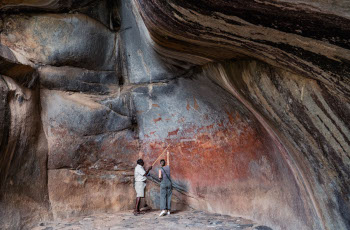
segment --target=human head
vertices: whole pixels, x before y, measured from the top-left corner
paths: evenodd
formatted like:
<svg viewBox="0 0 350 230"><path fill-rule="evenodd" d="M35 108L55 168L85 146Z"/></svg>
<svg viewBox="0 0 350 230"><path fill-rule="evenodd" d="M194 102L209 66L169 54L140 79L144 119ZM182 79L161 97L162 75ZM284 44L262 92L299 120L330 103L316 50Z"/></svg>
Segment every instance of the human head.
<svg viewBox="0 0 350 230"><path fill-rule="evenodd" d="M161 166L165 166L165 162L166 163L164 159L161 159L160 162Z"/></svg>
<svg viewBox="0 0 350 230"><path fill-rule="evenodd" d="M144 165L144 161L142 159L138 159L137 161L137 165L138 164L142 166Z"/></svg>

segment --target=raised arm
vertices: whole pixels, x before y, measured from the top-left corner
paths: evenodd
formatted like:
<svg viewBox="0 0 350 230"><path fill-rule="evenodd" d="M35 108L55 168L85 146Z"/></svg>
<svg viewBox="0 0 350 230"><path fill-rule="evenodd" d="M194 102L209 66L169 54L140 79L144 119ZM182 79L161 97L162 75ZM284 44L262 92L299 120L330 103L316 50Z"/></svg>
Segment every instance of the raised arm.
<svg viewBox="0 0 350 230"><path fill-rule="evenodd" d="M170 166L170 154L168 150L167 153L167 165Z"/></svg>
<svg viewBox="0 0 350 230"><path fill-rule="evenodd" d="M150 166L147 171L146 170L143 176L147 176L149 172L152 168L152 166Z"/></svg>

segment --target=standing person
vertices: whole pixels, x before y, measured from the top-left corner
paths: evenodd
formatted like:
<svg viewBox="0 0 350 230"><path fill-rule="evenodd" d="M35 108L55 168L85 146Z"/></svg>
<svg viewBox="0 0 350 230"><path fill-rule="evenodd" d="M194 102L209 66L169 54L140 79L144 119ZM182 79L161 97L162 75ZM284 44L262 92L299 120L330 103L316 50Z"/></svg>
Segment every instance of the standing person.
<svg viewBox="0 0 350 230"><path fill-rule="evenodd" d="M140 207L139 209L141 197L142 198L144 198L145 194L146 180L147 180L146 176L152 168L152 166L150 166L146 172L144 168L143 169L144 163L145 162L141 159L139 159L138 161L137 159L137 164L135 168L134 174L135 180L135 186L136 194L137 194L135 207L134 212L135 215L142 214L145 212L140 212Z"/></svg>
<svg viewBox="0 0 350 230"><path fill-rule="evenodd" d="M160 160L160 163L161 167L159 170L159 179L161 180L160 187L160 209L162 210L159 216L170 215L171 204L172 188L172 183L170 175L170 166L169 155L169 151L167 151L167 166L164 159Z"/></svg>

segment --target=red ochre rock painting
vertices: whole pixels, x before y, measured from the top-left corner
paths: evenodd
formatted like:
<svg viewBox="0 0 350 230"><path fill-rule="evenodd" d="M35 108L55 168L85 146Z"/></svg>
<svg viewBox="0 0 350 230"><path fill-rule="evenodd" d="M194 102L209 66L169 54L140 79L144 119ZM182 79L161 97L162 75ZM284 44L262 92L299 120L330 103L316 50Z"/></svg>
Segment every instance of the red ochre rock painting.
<svg viewBox="0 0 350 230"><path fill-rule="evenodd" d="M160 117L158 118L153 120L155 124L156 122L157 124L157 122L162 120L162 118Z"/></svg>
<svg viewBox="0 0 350 230"><path fill-rule="evenodd" d="M188 0L79 1L43 0L39 2L10 0L0 2L0 229L32 229L40 221L93 213L132 209L134 204L133 171L137 158L144 158L147 168L167 146L171 154L171 165L174 184L174 209L190 208L244 217L260 222L274 229L313 230L350 229L349 196L350 192L349 81L350 66L349 17L350 7L347 0L326 1L322 0L286 0L246 1ZM159 208L159 188L156 166L151 172L147 201L154 208Z"/></svg>
<svg viewBox="0 0 350 230"><path fill-rule="evenodd" d="M263 156L258 154L264 153L264 148L261 141L254 131L248 127L240 131L244 134L238 136L237 134L229 130L217 131L205 128L207 132L200 132L196 135L194 130L184 130L180 133L193 134L193 140L182 139L181 136L174 139L165 140L165 145L170 146L168 149L171 153L173 175L175 179L182 179L188 180L195 184L199 183L203 186L214 185L224 185L219 183L224 182L233 178L240 179L246 179L249 173L249 161L257 161ZM154 159L165 148L152 148L149 159ZM153 143L143 143L152 146L162 146L163 142L155 142ZM178 134L178 129L172 132L169 132L169 136ZM196 131L200 128L194 128Z"/></svg>
<svg viewBox="0 0 350 230"><path fill-rule="evenodd" d="M239 113L227 113L227 119L217 123L201 127L193 126L185 128L182 126L170 133L167 138L149 141L147 137L141 143L141 147L146 164L154 161L167 147L170 153L171 173L176 188L188 195L182 197L183 201L176 201L176 204L181 203L190 206L217 212L245 215L253 213L258 216L256 208L266 205L264 209L282 208L288 209L287 205L296 201L292 194L295 190L295 179L290 176L283 177L284 171L289 171L288 167L278 155L278 151L267 134L259 129L241 120ZM300 208L300 212L304 212L301 202L295 202L295 206ZM284 200L282 193L290 193L289 198ZM288 211L298 216L294 209ZM159 164L157 161L155 170ZM281 217L275 216L276 220ZM166 155L162 156L166 160Z"/></svg>

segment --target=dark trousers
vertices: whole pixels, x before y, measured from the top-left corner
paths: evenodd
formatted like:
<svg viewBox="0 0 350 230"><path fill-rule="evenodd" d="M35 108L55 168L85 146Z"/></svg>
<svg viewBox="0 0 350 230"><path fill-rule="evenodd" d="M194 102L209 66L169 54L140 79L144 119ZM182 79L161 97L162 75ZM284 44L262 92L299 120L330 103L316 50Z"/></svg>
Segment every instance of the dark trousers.
<svg viewBox="0 0 350 230"><path fill-rule="evenodd" d="M172 188L171 183L166 183L168 184L162 183L160 185L160 209L163 210L170 210L171 208L171 204Z"/></svg>

